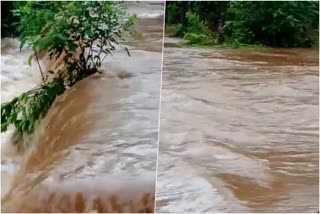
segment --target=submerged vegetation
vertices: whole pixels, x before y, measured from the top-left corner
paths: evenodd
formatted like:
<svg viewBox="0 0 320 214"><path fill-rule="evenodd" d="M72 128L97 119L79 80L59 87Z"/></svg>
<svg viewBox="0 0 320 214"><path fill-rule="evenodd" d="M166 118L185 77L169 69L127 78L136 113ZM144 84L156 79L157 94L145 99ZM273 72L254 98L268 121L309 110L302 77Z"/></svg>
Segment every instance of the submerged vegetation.
<svg viewBox="0 0 320 214"><path fill-rule="evenodd" d="M14 24L14 31L19 34L19 38L21 42L20 49L26 45L30 46L34 52L29 58L28 63L31 64L33 57L35 57L41 73L43 82L37 87L1 105L1 132L5 132L10 124L14 125L18 133L31 133L34 129L35 122L45 116L56 97L64 93L67 88L72 86L79 81L97 72L102 62L106 57L114 52L125 34L131 32L134 21L134 17L127 14L120 3L105 1L84 1L80 2L72 1L54 2L56 1L43 2L27 1L14 4L15 9L11 11L18 22ZM63 59L63 70L53 71L48 70L49 74L44 74L39 62L39 53L48 55L49 60L54 60L60 57ZM46 75L52 75L51 81L44 77Z"/></svg>
<svg viewBox="0 0 320 214"><path fill-rule="evenodd" d="M212 45L228 46L236 48L240 47L253 45L256 47L262 47L266 46L275 47L310 47L318 42L318 38L313 35L318 34L319 26L319 2L313 1L303 1L299 2L295 1L263 1L259 2L245 1L224 1L220 2L216 1L208 2L194 1L190 2L184 1L178 2L167 2L166 7L166 27L174 26L173 36L183 37L187 41L187 45Z"/></svg>

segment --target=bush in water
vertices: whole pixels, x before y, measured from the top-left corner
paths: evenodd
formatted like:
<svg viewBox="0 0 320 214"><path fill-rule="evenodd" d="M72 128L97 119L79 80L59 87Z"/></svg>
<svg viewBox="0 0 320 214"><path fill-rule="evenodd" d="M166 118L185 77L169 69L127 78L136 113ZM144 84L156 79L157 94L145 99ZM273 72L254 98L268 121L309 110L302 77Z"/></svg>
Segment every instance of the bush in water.
<svg viewBox="0 0 320 214"><path fill-rule="evenodd" d="M2 119L1 128L1 132L6 131L9 125L13 124L19 133L25 132L29 133L33 131L35 121L45 116L48 110L56 97L64 92L67 86L70 87L80 80L97 72L97 71L105 57L115 51L116 47L123 38L125 33L130 33L135 17L129 15L125 20L126 12L119 3L104 1L70 2L56 2L52 1L46 2L40 2L30 1L19 6L13 13L21 19L18 25L18 31L20 32L21 48L27 44L31 46L37 59L39 52L47 52L50 60L54 60L62 56L65 69L65 71L48 71L55 76L52 81L47 82L44 77L39 63L39 67L44 82L37 88L25 93L9 102L1 105L1 115ZM29 58L28 62L30 65L33 55Z"/></svg>

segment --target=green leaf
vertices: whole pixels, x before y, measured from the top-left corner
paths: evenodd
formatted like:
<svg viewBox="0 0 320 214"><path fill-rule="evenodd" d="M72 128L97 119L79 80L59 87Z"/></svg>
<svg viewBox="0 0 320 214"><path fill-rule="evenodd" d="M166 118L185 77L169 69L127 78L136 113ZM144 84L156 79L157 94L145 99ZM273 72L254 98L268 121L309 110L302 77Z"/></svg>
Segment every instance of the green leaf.
<svg viewBox="0 0 320 214"><path fill-rule="evenodd" d="M57 34L54 34L54 37L57 39L59 39L64 42L65 41L67 41L67 36L66 38L63 34L59 33L55 33Z"/></svg>
<svg viewBox="0 0 320 214"><path fill-rule="evenodd" d="M1 126L1 132L3 132L7 131L8 125L8 123L3 123L2 121Z"/></svg>
<svg viewBox="0 0 320 214"><path fill-rule="evenodd" d="M27 108L23 108L22 110L22 114L23 118L27 118L26 109Z"/></svg>
<svg viewBox="0 0 320 214"><path fill-rule="evenodd" d="M31 54L28 59L28 64L30 67L32 62L33 56L33 54Z"/></svg>

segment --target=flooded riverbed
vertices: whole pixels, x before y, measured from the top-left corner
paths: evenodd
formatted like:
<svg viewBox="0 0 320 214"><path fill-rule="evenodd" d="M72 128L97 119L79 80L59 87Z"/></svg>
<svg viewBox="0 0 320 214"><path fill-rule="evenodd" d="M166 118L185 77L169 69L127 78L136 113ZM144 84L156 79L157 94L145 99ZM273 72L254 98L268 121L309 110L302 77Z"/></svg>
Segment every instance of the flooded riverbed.
<svg viewBox="0 0 320 214"><path fill-rule="evenodd" d="M183 48L174 48L170 45L164 49L164 61L162 86L159 151L156 204L156 211L161 212L317 212L319 203L319 111L318 52L304 49L278 49L267 51Z"/></svg>
<svg viewBox="0 0 320 214"><path fill-rule="evenodd" d="M144 211L151 212L154 200L155 176L157 150L162 50L163 26L163 3L141 3L128 5L129 11L136 13L138 17L136 29L142 36L142 40L128 43L131 57L127 57L126 50L120 49L102 65L101 72L81 81L64 94L57 98L38 130L39 139L32 153L22 157L2 149L2 189L5 194L11 186L15 187L3 199L1 208L5 211L43 211L63 212L98 211L132 211L139 212ZM10 100L14 96L30 89L38 84L40 80L36 66L30 68L26 65L30 50L19 52L17 45L3 51L1 60L2 102ZM1 142L8 145L10 140L8 133L3 133ZM47 207L35 207L34 202L44 200ZM121 206L126 203L125 207Z"/></svg>

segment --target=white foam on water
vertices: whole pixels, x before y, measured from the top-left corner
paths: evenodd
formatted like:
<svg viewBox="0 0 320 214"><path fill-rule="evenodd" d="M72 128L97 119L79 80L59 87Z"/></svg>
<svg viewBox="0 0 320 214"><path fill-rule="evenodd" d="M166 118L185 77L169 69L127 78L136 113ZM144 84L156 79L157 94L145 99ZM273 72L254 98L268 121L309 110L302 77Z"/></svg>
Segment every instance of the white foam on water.
<svg viewBox="0 0 320 214"><path fill-rule="evenodd" d="M16 96L33 88L40 82L40 76L39 71L34 61L31 67L27 62L29 57L32 53L30 49L26 48L20 51L19 46L19 41L16 39L10 39L6 38L1 40L1 103L7 102ZM6 132L1 133L1 178L2 196L7 191L10 185L12 178L17 170L21 157L17 152L11 141L14 130L14 126L10 126Z"/></svg>
<svg viewBox="0 0 320 214"><path fill-rule="evenodd" d="M140 13L142 14L138 14L137 17L140 18L158 18L162 16L164 14L162 13L157 13L153 14L147 13Z"/></svg>

